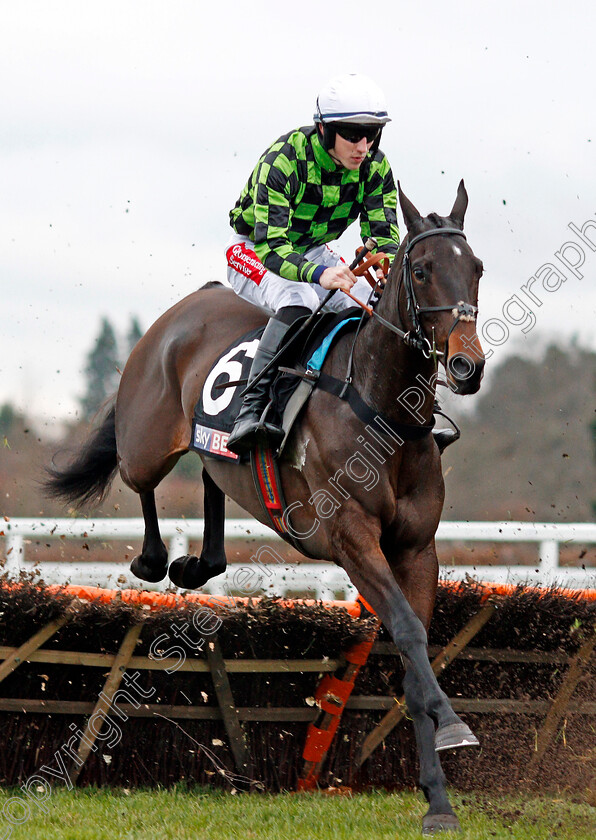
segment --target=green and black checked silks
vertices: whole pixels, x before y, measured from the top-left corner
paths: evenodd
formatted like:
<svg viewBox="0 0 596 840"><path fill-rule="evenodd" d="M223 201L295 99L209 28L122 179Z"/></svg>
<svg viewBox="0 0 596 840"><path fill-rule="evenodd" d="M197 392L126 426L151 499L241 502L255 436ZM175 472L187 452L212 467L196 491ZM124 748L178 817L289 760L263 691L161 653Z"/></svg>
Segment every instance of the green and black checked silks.
<svg viewBox="0 0 596 840"><path fill-rule="evenodd" d="M279 138L260 158L230 215L231 226L239 234L249 237L255 244L255 252L267 269L289 280L311 281L317 265L301 256L311 248L335 240L359 217L362 239L376 237L379 248L392 259L400 245L396 211L396 187L388 160L380 150L366 158L358 170L349 170L340 165L336 165L319 141L316 126L297 129Z"/></svg>

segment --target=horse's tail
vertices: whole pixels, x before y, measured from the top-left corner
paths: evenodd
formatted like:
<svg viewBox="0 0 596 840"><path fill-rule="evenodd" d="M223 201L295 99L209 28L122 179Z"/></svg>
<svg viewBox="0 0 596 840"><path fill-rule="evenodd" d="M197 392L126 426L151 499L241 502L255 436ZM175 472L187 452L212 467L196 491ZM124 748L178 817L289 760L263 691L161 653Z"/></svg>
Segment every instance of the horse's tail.
<svg viewBox="0 0 596 840"><path fill-rule="evenodd" d="M113 403L101 424L80 447L69 464L63 468L54 466L46 467L47 477L43 483L47 495L74 503L77 508L92 503L100 503L105 497L115 476L118 467L115 428L115 407Z"/></svg>

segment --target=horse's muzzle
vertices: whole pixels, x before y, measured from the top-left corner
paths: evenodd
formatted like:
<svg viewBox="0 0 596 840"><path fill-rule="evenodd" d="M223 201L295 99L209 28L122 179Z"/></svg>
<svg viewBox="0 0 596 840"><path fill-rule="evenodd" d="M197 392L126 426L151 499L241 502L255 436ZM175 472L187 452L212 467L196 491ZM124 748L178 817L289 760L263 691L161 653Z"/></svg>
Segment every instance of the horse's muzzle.
<svg viewBox="0 0 596 840"><path fill-rule="evenodd" d="M447 350L446 371L448 384L453 391L460 395L467 395L475 393L479 390L484 370L485 358L477 334L471 329L469 324L462 323L457 325L450 338Z"/></svg>
<svg viewBox="0 0 596 840"><path fill-rule="evenodd" d="M484 360L471 363L468 357L460 354L455 354L449 358L447 365L447 379L451 390L460 395L467 395L475 393L479 390L484 370Z"/></svg>

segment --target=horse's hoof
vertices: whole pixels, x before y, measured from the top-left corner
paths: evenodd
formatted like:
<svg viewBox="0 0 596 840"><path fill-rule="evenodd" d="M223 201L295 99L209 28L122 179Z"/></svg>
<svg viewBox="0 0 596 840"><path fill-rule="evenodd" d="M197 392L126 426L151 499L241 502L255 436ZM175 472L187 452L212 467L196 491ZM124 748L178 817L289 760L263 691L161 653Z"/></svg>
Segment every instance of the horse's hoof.
<svg viewBox="0 0 596 840"><path fill-rule="evenodd" d="M422 827L422 835L431 835L447 831L455 832L462 831L457 817L452 814L428 814L423 818Z"/></svg>
<svg viewBox="0 0 596 840"><path fill-rule="evenodd" d="M167 555L164 561L151 562L142 554L134 557L130 565L130 571L138 578L145 581L155 583L163 580L166 576L168 568L168 564Z"/></svg>
<svg viewBox="0 0 596 840"><path fill-rule="evenodd" d="M186 555L176 559L170 564L168 572L170 579L175 586L186 589L196 589L202 586L213 577L225 571L226 565L210 563L202 556L198 557L194 555Z"/></svg>
<svg viewBox="0 0 596 840"><path fill-rule="evenodd" d="M466 746L479 746L479 742L468 726L464 722L460 722L439 727L435 734L435 751L440 751L448 749Z"/></svg>

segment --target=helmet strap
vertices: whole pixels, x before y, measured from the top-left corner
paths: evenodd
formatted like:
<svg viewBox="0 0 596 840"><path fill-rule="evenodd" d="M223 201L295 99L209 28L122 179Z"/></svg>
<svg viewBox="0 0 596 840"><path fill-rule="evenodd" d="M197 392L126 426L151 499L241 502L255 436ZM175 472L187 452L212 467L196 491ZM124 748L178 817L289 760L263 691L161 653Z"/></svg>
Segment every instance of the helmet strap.
<svg viewBox="0 0 596 840"><path fill-rule="evenodd" d="M328 152L334 148L336 139L336 132L331 123L321 122L317 124L319 138L324 149Z"/></svg>
<svg viewBox="0 0 596 840"><path fill-rule="evenodd" d="M378 134L372 145L370 150L370 154L374 156L379 148L383 127L381 126Z"/></svg>

